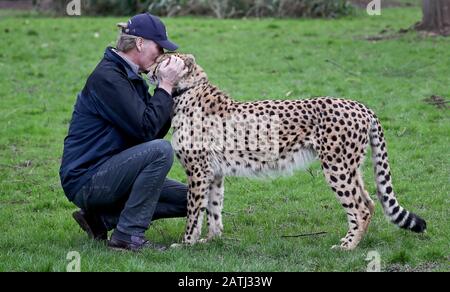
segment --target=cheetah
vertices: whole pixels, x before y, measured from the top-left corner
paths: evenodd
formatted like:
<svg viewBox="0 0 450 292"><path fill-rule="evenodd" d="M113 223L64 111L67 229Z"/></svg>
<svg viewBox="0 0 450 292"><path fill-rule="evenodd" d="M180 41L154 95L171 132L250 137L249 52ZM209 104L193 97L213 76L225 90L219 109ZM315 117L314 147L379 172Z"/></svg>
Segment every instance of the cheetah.
<svg viewBox="0 0 450 292"><path fill-rule="evenodd" d="M171 53L159 56L147 75L152 82L158 81L158 66L170 56L175 55L183 60L186 71L176 86L174 97L172 143L176 156L184 168L188 179L188 212L183 244L191 244L208 241L222 234L223 230L222 216L225 176L237 176L270 175L289 172L305 167L314 160L319 160L326 180L347 214L349 229L339 244L332 247L347 250L355 249L367 230L374 212L375 206L364 185L361 168L370 142L376 182L377 195L386 216L399 227L419 233L426 231L426 221L400 206L394 193L384 134L379 120L373 111L356 101L328 97L294 100L268 100L249 102L240 102L233 100L221 90L209 82L207 75L190 54ZM207 213L208 236L200 240L203 218Z"/></svg>

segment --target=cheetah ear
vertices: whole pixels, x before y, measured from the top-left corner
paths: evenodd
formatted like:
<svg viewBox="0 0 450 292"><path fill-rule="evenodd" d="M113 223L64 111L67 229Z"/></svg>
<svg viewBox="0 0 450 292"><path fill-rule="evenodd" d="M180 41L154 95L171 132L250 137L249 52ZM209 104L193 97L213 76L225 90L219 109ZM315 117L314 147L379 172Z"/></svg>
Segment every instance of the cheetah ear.
<svg viewBox="0 0 450 292"><path fill-rule="evenodd" d="M195 59L194 55L190 54L188 54L185 56L193 62L191 63L195 63L196 62Z"/></svg>
<svg viewBox="0 0 450 292"><path fill-rule="evenodd" d="M116 24L118 28L119 28L123 31L128 28L128 23L124 22L120 22L122 23L118 23Z"/></svg>
<svg viewBox="0 0 450 292"><path fill-rule="evenodd" d="M192 67L192 65L196 64L195 57L191 54L187 54L186 57L185 62L186 66L191 67Z"/></svg>

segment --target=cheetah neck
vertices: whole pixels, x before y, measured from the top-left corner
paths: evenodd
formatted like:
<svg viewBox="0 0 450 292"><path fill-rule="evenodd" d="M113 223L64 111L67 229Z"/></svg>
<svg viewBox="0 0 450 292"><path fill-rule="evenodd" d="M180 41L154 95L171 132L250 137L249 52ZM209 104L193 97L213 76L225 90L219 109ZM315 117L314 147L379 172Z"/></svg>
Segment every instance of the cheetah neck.
<svg viewBox="0 0 450 292"><path fill-rule="evenodd" d="M176 114L183 111L184 112L187 108L191 109L197 107L202 109L205 113L209 114L213 114L219 111L227 111L230 104L235 102L225 93L218 88L218 87L206 80L207 81L200 82L190 87L180 90L176 91L173 96L174 96L174 113Z"/></svg>

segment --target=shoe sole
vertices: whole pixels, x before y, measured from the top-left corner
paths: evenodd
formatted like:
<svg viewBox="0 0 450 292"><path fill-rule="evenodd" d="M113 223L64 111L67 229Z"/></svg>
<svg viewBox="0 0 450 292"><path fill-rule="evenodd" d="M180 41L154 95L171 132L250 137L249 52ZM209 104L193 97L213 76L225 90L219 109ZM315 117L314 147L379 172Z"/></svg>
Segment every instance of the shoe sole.
<svg viewBox="0 0 450 292"><path fill-rule="evenodd" d="M139 253L144 251L145 250L151 250L159 252L163 252L167 251L167 249L163 250L161 250L154 248L149 247L145 248L135 249L129 249L125 248L115 247L108 245L108 248L113 251L124 252L128 252Z"/></svg>
<svg viewBox="0 0 450 292"><path fill-rule="evenodd" d="M140 252L138 251L137 251L129 249L114 247L108 246L109 249L113 251L124 253L131 252Z"/></svg>

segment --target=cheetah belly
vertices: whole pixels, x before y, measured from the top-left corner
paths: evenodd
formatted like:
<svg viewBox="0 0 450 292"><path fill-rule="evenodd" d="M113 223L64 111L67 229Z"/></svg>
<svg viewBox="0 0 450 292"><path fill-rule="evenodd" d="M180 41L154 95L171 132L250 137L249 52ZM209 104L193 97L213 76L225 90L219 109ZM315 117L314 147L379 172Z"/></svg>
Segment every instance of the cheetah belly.
<svg viewBox="0 0 450 292"><path fill-rule="evenodd" d="M256 177L260 176L265 177L274 177L282 175L291 175L295 170L306 169L309 165L311 163L316 160L316 152L311 148L300 148L297 152L285 153L285 159L280 158L268 159L268 157L257 152L247 151L241 151L242 157L234 151L232 155L229 151L218 153L210 152L213 170L226 176L235 176Z"/></svg>

